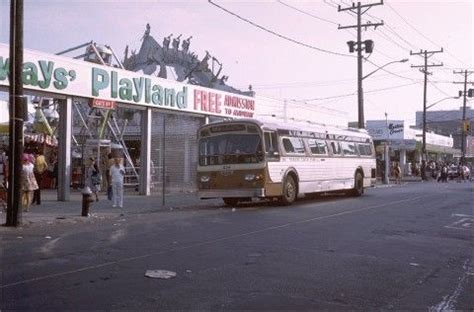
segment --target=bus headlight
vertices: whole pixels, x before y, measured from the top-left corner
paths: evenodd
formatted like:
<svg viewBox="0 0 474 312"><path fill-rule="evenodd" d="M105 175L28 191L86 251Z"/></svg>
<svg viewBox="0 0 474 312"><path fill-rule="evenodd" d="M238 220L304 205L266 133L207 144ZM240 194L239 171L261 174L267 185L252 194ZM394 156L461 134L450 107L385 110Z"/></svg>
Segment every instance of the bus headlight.
<svg viewBox="0 0 474 312"><path fill-rule="evenodd" d="M206 183L204 182L209 182L210 180L210 176L204 175L200 177L200 181Z"/></svg>
<svg viewBox="0 0 474 312"><path fill-rule="evenodd" d="M246 181L251 181L255 180L256 176L255 174L246 174L244 178Z"/></svg>

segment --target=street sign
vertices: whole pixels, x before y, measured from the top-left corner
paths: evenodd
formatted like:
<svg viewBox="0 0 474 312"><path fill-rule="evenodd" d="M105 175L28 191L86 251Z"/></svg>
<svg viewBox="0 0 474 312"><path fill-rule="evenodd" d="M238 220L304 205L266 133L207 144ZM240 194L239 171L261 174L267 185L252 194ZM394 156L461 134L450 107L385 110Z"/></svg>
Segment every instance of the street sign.
<svg viewBox="0 0 474 312"><path fill-rule="evenodd" d="M115 110L116 106L116 102L115 101L99 99L95 98L89 101L89 105L92 107L96 108L107 109Z"/></svg>

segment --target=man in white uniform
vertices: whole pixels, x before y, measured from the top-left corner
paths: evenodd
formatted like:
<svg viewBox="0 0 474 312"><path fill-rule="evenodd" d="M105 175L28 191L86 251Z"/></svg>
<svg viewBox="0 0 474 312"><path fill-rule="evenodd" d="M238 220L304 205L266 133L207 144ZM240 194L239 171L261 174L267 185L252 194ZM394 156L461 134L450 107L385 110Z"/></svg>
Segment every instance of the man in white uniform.
<svg viewBox="0 0 474 312"><path fill-rule="evenodd" d="M110 168L110 173L112 187L113 203L113 207L117 207L117 204L121 208L123 208L123 187L125 171L120 158L114 158L114 164Z"/></svg>

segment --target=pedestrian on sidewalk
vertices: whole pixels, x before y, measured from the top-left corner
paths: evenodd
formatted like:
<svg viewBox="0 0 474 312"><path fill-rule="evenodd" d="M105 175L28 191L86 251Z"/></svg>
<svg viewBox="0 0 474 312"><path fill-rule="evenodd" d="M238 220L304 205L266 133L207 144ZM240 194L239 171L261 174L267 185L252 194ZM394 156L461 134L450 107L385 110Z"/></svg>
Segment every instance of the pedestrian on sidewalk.
<svg viewBox="0 0 474 312"><path fill-rule="evenodd" d="M117 207L117 204L121 208L123 208L123 187L125 171L124 167L121 163L121 159L116 157L114 160L114 164L110 167L110 176L112 185L113 207Z"/></svg>
<svg viewBox="0 0 474 312"><path fill-rule="evenodd" d="M95 196L96 201L99 201L98 193L100 190L101 180L101 176L99 168L95 159L91 157L89 160L89 166L86 172L86 177L85 186L89 187L91 191Z"/></svg>
<svg viewBox="0 0 474 312"><path fill-rule="evenodd" d="M396 184L401 184L401 169L398 162L396 162L394 163L393 172L396 182Z"/></svg>
<svg viewBox="0 0 474 312"><path fill-rule="evenodd" d="M45 159L45 157L41 151L38 151L37 154L34 165L34 174L38 185L38 189L34 190L32 204L42 205L41 204L41 191L43 176L48 167L48 165Z"/></svg>
<svg viewBox="0 0 474 312"><path fill-rule="evenodd" d="M34 190L38 189L38 185L34 175L34 166L30 160L29 155L23 153L22 160L23 164L22 169L21 181L22 189L22 205L24 211L29 211L30 204L31 200L31 194Z"/></svg>

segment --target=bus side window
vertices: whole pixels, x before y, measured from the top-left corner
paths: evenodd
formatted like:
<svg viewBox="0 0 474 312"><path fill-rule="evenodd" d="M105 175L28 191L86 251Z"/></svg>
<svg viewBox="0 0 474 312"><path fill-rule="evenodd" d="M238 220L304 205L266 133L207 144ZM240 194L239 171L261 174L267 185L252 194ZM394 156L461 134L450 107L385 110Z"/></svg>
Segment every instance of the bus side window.
<svg viewBox="0 0 474 312"><path fill-rule="evenodd" d="M333 155L338 155L342 154L341 148L340 147L339 142L335 141L331 141L330 144Z"/></svg>
<svg viewBox="0 0 474 312"><path fill-rule="evenodd" d="M279 157L278 146L277 140L275 132L264 132L264 136L265 150L267 156L271 158L274 158Z"/></svg>

